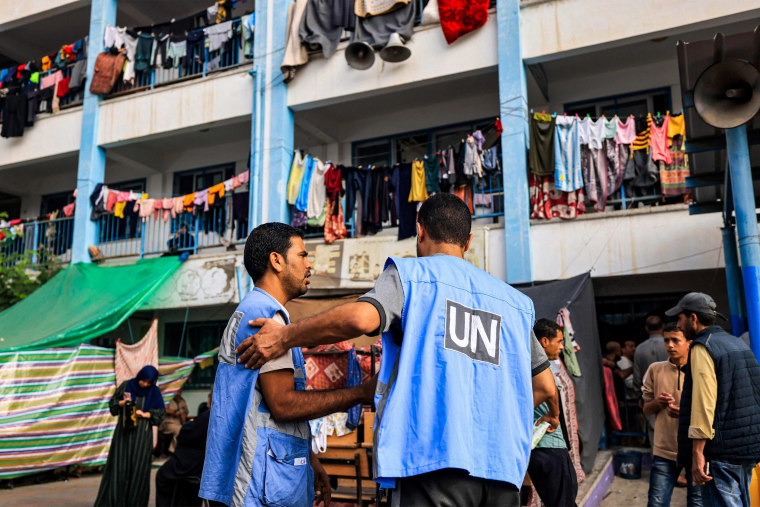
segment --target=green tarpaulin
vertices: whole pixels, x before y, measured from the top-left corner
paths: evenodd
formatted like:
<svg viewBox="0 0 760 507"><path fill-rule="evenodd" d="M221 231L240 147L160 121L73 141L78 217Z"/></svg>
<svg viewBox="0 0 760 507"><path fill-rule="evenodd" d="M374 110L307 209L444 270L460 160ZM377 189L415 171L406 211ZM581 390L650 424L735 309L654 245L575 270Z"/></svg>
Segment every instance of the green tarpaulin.
<svg viewBox="0 0 760 507"><path fill-rule="evenodd" d="M93 264L79 263L70 265L26 298L0 314L0 351L26 350L53 347L75 346L115 329L170 277L182 265L178 257L163 257L154 259L143 260L131 265L107 267L101 267Z"/></svg>

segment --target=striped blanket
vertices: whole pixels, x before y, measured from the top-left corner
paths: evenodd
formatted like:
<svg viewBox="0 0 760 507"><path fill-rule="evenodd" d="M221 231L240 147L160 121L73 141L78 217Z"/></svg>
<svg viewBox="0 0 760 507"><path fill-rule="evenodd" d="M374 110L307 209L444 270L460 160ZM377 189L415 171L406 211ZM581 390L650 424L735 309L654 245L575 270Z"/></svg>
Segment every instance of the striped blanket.
<svg viewBox="0 0 760 507"><path fill-rule="evenodd" d="M96 465L105 463L116 419L109 414L108 402L115 389L114 350L85 345L79 347L17 352L0 353L0 480L74 464ZM192 359L178 358L159 358L159 386L167 403L190 376L196 363L201 363L202 367L212 361L216 351L210 351Z"/></svg>

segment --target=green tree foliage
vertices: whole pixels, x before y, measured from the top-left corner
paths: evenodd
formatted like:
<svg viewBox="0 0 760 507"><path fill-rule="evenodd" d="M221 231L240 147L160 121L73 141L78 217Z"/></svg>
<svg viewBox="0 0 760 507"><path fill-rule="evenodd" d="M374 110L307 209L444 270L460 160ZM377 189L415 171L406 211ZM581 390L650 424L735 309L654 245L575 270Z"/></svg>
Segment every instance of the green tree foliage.
<svg viewBox="0 0 760 507"><path fill-rule="evenodd" d="M2 247L7 245L11 240L0 240L0 312L6 309L25 298L60 271L63 266L54 260L44 260L40 262L40 255L45 253L34 254L36 252L14 253L9 253ZM0 213L0 219L7 219L6 213Z"/></svg>

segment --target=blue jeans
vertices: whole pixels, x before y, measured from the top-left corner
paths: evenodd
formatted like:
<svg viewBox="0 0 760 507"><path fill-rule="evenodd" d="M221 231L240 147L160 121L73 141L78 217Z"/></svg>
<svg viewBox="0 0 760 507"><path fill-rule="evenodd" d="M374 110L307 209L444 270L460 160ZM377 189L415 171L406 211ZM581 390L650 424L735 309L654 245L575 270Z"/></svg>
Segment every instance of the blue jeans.
<svg viewBox="0 0 760 507"><path fill-rule="evenodd" d="M714 478L703 486L705 506L728 507L750 507L749 488L754 464L735 464L713 459L710 463L710 476Z"/></svg>
<svg viewBox="0 0 760 507"><path fill-rule="evenodd" d="M665 507L670 506L672 493L681 469L675 462L658 456L654 456L650 476L650 480L648 496L648 507ZM687 505L690 507L702 507L702 486L695 485L692 481L690 470L687 470Z"/></svg>

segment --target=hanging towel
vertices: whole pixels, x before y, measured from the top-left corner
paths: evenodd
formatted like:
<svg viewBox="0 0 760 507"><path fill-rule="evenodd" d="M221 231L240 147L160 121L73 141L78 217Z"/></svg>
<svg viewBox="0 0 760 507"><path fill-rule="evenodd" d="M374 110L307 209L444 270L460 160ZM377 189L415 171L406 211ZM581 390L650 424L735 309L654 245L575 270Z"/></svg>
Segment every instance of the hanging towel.
<svg viewBox="0 0 760 507"><path fill-rule="evenodd" d="M610 119L604 119L603 138L606 139L614 139L617 133L618 121L617 117Z"/></svg>
<svg viewBox="0 0 760 507"><path fill-rule="evenodd" d="M132 344L124 344L121 339L117 339L114 359L114 363L117 385L136 376L139 371L145 366L149 365L158 368L158 350L157 329L158 319L154 319L148 331L145 335L139 342Z"/></svg>
<svg viewBox="0 0 760 507"><path fill-rule="evenodd" d="M618 123L616 135L615 139L618 144L631 145L635 139L636 135L635 120L633 117L627 117L626 122L622 122L619 118Z"/></svg>
<svg viewBox="0 0 760 507"><path fill-rule="evenodd" d="M416 160L412 164L412 171L411 192L409 193L408 202L424 202L429 196L427 189L424 161Z"/></svg>
<svg viewBox="0 0 760 507"><path fill-rule="evenodd" d="M581 189L583 185L581 166L581 153L577 118L570 116L557 116L556 121L554 143L554 182L557 190L569 192Z"/></svg>
<svg viewBox="0 0 760 507"><path fill-rule="evenodd" d="M171 209L171 217L174 219L184 211L185 207L184 201L186 196L184 197L178 197L172 198L173 206ZM190 199L191 204L193 199Z"/></svg>
<svg viewBox="0 0 760 507"><path fill-rule="evenodd" d="M300 189L304 174L306 158L299 150L295 150L291 165L291 169L287 185L287 200L289 205L295 205Z"/></svg>
<svg viewBox="0 0 760 507"><path fill-rule="evenodd" d="M563 328L564 340L563 358L568 371L575 377L581 377L581 371L577 357L575 352L580 349L574 337L574 331L570 319L570 311L565 307L560 310L555 321Z"/></svg>

